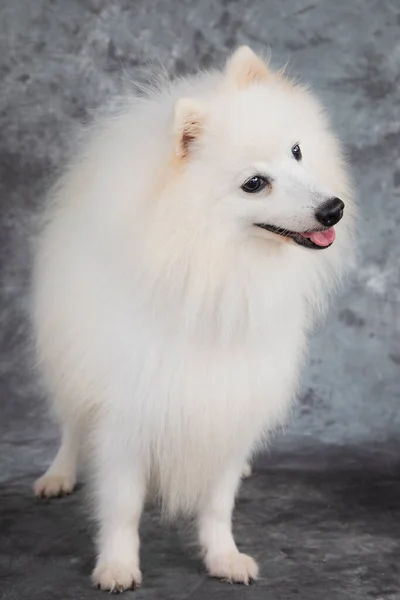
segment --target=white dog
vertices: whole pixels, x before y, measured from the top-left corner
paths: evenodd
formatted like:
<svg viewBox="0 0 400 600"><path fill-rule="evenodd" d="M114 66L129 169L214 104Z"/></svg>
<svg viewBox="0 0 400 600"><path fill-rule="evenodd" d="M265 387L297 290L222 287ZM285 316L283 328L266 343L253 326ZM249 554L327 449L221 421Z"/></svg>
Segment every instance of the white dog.
<svg viewBox="0 0 400 600"><path fill-rule="evenodd" d="M100 588L119 592L140 584L138 524L147 494L160 499L166 515L193 515L209 575L245 584L258 576L257 562L237 549L231 530L232 509L244 465L288 413L294 397L311 324L348 264L352 242L352 194L340 146L331 133L324 112L309 91L276 72L245 46L230 57L224 69L161 85L145 99L132 98L113 116L99 120L54 190L37 253L34 281L33 310L38 356L62 429L61 448L49 469L35 484L36 494L48 497L71 492L75 484L78 449L88 458L99 531L97 564L92 578Z"/></svg>

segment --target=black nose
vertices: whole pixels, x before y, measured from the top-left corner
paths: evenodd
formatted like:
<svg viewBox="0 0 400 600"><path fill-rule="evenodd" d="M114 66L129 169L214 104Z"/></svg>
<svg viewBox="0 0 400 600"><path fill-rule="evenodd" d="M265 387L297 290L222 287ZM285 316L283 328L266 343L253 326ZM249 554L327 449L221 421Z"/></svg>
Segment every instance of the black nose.
<svg viewBox="0 0 400 600"><path fill-rule="evenodd" d="M318 207L315 213L315 217L323 226L327 227L331 227L340 221L341 217L342 218L345 205L339 198L334 197L328 199L322 204Z"/></svg>

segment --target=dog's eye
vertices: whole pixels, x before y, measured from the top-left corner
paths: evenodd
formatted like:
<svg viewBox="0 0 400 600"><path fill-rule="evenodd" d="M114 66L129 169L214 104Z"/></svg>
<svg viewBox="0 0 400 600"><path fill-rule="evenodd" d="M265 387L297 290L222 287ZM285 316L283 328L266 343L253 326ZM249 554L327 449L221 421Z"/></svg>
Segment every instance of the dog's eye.
<svg viewBox="0 0 400 600"><path fill-rule="evenodd" d="M241 187L242 190L247 193L255 193L260 191L265 188L269 181L263 177L258 175L250 177L247 181L245 181Z"/></svg>
<svg viewBox="0 0 400 600"><path fill-rule="evenodd" d="M291 151L294 158L298 161L300 161L302 158L302 153L299 144L295 144L292 148Z"/></svg>

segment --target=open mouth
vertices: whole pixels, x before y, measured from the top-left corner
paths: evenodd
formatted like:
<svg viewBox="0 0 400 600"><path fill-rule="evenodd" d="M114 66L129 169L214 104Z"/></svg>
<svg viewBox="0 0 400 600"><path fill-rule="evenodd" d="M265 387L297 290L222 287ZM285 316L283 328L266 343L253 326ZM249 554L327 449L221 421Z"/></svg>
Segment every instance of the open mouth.
<svg viewBox="0 0 400 600"><path fill-rule="evenodd" d="M263 223L255 223L256 226L286 238L292 239L296 243L301 246L311 249L323 249L331 246L335 239L335 231L334 227L327 228L313 231L301 232L295 232Z"/></svg>

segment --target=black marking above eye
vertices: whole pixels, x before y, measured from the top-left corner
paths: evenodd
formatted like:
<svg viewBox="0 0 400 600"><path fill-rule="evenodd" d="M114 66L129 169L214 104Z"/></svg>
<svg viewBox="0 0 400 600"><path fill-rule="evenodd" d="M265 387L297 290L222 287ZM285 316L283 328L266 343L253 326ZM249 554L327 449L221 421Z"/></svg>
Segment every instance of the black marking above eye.
<svg viewBox="0 0 400 600"><path fill-rule="evenodd" d="M256 193L260 191L265 188L269 183L270 185L270 180L266 179L266 178L259 175L254 175L245 181L241 187L242 190L247 193Z"/></svg>
<svg viewBox="0 0 400 600"><path fill-rule="evenodd" d="M291 151L294 158L298 161L300 161L302 158L302 153L299 144L295 144L292 148Z"/></svg>

